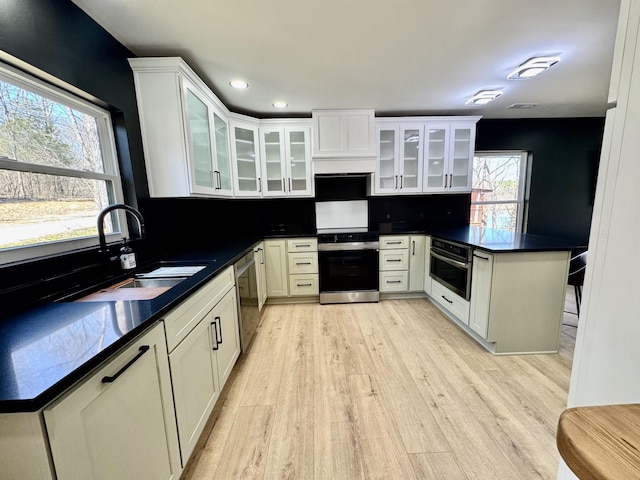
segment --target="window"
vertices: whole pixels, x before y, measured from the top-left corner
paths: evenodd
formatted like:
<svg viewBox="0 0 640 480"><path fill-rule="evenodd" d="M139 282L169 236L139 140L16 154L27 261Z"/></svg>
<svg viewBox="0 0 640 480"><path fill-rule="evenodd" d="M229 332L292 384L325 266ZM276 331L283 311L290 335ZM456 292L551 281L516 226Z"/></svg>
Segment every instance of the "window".
<svg viewBox="0 0 640 480"><path fill-rule="evenodd" d="M115 151L113 132L109 112L66 91L39 80L0 62L0 264L97 245L97 215L106 205L122 202L122 191ZM119 225L126 226L123 218L115 214L105 220L105 233L118 234Z"/></svg>
<svg viewBox="0 0 640 480"><path fill-rule="evenodd" d="M471 225L480 226L494 229L521 232L523 228L527 163L527 152L476 152L474 158L470 221Z"/></svg>

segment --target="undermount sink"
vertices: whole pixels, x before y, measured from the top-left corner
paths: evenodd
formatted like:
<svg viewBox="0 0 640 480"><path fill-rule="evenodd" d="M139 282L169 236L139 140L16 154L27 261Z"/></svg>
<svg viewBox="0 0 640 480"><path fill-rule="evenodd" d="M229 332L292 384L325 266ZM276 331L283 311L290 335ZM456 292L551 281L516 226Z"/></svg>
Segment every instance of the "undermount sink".
<svg viewBox="0 0 640 480"><path fill-rule="evenodd" d="M193 266L165 266L163 265L147 272L135 274L134 276L97 290L76 300L77 302L98 301L148 300L149 300L157 297L206 267L201 265Z"/></svg>

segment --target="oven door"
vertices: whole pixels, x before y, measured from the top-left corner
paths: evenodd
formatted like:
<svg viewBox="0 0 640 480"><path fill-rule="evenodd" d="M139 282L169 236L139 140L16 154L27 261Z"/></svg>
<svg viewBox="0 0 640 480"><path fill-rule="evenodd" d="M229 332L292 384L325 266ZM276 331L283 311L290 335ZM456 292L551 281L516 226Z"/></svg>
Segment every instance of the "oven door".
<svg viewBox="0 0 640 480"><path fill-rule="evenodd" d="M471 263L462 262L448 257L431 249L430 256L430 276L435 280L467 300L470 298L471 270Z"/></svg>
<svg viewBox="0 0 640 480"><path fill-rule="evenodd" d="M331 250L323 251L319 249L318 255L319 263L319 287L320 293L333 292L364 291L378 291L379 283L379 253L377 249L348 250Z"/></svg>

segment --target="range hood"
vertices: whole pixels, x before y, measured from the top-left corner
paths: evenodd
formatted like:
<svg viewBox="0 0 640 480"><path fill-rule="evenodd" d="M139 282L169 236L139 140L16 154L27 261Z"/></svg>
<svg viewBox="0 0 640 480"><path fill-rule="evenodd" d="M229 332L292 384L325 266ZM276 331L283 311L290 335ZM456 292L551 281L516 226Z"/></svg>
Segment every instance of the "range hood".
<svg viewBox="0 0 640 480"><path fill-rule="evenodd" d="M321 174L374 173L376 164L375 118L373 109L357 109L353 110L312 110L313 126L313 153L312 157L314 173Z"/></svg>

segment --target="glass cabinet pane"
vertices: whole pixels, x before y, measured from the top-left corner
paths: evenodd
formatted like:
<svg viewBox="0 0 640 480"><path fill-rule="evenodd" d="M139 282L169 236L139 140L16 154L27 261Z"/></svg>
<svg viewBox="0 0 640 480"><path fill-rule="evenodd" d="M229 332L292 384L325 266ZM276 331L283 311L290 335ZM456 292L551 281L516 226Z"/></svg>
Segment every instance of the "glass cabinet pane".
<svg viewBox="0 0 640 480"><path fill-rule="evenodd" d="M396 129L379 130L379 171L378 180L380 189L392 189L396 188L395 176L397 159L396 156Z"/></svg>
<svg viewBox="0 0 640 480"><path fill-rule="evenodd" d="M238 177L237 181L238 189L244 192L253 192L257 191L257 182L256 147L254 131L240 127L235 127L235 137L236 157Z"/></svg>
<svg viewBox="0 0 640 480"><path fill-rule="evenodd" d="M444 182L446 154L446 128L429 128L428 131L427 157L426 162L427 173L426 180L428 188L436 188L444 186Z"/></svg>
<svg viewBox="0 0 640 480"><path fill-rule="evenodd" d="M216 114L214 112L215 145L216 147L216 153L217 169L219 173L219 179L220 185L218 185L222 190L231 191L232 187L232 183L231 164L229 150L228 128L226 122Z"/></svg>
<svg viewBox="0 0 640 480"><path fill-rule="evenodd" d="M403 146L403 168L402 187L408 189L415 189L418 187L419 163L420 129L408 129L404 131Z"/></svg>
<svg viewBox="0 0 640 480"><path fill-rule="evenodd" d="M453 137L453 150L451 170L451 187L466 187L469 183L469 173L471 162L471 128L459 128L454 130Z"/></svg>
<svg viewBox="0 0 640 480"><path fill-rule="evenodd" d="M306 191L309 187L307 179L308 177L308 169L310 164L310 160L307 156L307 141L304 130L290 130L288 133L288 142L290 157L291 182L289 186L292 192Z"/></svg>
<svg viewBox="0 0 640 480"><path fill-rule="evenodd" d="M206 104L202 101L191 91L187 89L187 109L191 147L192 159L194 171L194 180L196 185L200 186L214 188L213 167L213 160L208 108Z"/></svg>
<svg viewBox="0 0 640 480"><path fill-rule="evenodd" d="M263 139L264 141L264 147L266 172L263 172L266 179L266 183L265 187L268 192L280 192L284 191L285 174L282 167L282 141L280 131L265 132Z"/></svg>

